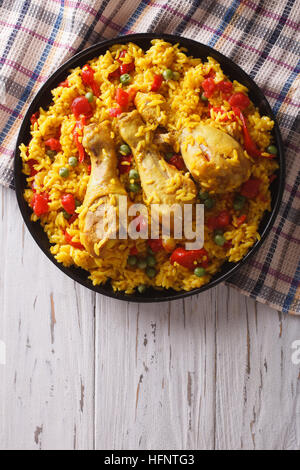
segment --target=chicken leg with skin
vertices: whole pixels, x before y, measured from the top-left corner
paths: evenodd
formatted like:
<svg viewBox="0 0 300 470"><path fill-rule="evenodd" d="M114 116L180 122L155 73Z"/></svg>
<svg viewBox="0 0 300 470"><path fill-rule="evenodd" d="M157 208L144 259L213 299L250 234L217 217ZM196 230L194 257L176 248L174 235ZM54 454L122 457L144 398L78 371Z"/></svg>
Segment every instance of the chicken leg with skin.
<svg viewBox="0 0 300 470"><path fill-rule="evenodd" d="M83 145L91 159L91 173L80 217L81 242L92 256L96 256L100 253L95 253L95 244L98 244L98 249L102 249L110 238L116 238L116 229L118 222L114 224L116 216L116 208L119 196L127 196L126 190L119 180L117 172L117 156L115 150L115 145L111 137L111 127L110 122L106 121L97 126L96 124L92 124L84 128Z"/></svg>
<svg viewBox="0 0 300 470"><path fill-rule="evenodd" d="M223 131L208 124L201 123L192 129L183 129L180 135L179 139L181 146L181 153L187 167L195 180L199 182L205 190L217 193L222 193L232 191L236 189L249 178L250 174L251 164L250 159L246 157L240 144L232 137Z"/></svg>
<svg viewBox="0 0 300 470"><path fill-rule="evenodd" d="M175 167L167 163L152 142L146 144L144 148L140 148L140 143L144 141L144 136L137 137L140 128L144 123L139 113L136 110L129 113L121 115L119 122L119 126L121 137L131 148L140 177L141 183L145 196L147 202L164 205L166 207L162 211L169 212L169 207L175 204L183 205L183 203L190 204L194 203L196 198L196 188L194 183L189 176L184 174ZM172 188L172 182L179 184L174 191ZM161 211L159 215L164 215Z"/></svg>

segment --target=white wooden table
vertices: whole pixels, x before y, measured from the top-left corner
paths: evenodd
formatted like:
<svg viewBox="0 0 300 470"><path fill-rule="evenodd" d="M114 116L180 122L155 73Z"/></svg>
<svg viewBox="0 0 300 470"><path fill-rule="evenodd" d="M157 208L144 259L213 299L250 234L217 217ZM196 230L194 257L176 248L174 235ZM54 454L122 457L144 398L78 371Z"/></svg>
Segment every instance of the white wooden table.
<svg viewBox="0 0 300 470"><path fill-rule="evenodd" d="M1 188L0 215L1 219L0 258L1 267L0 290L0 342L6 343L6 366L0 364L0 449L215 449L300 449L300 409L299 366L292 362L292 342L300 339L300 318L286 316L241 295L234 290L222 285L201 295L182 301L149 305L140 305L111 300L85 289L62 274L41 252L24 226L17 208L14 192Z"/></svg>

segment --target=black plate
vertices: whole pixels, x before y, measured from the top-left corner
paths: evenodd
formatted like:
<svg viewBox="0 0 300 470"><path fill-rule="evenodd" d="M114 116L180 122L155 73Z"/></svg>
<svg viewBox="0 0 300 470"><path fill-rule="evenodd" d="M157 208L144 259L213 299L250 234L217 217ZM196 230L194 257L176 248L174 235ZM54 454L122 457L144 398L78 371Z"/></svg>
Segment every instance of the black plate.
<svg viewBox="0 0 300 470"><path fill-rule="evenodd" d="M39 246L49 259L62 271L74 280L94 291L116 299L137 302L151 302L168 301L183 298L191 295L200 293L226 280L236 272L262 244L270 230L278 213L283 193L285 173L285 162L282 141L278 125L270 106L262 92L252 79L239 67L224 55L205 45L189 39L171 35L146 33L144 34L135 34L116 38L99 43L77 54L59 68L47 81L41 88L32 102L23 120L16 145L14 173L17 199L24 220L31 234ZM149 288L144 295L137 294L129 295L114 292L109 283L103 286L93 286L88 277L88 273L80 268L73 267L67 268L57 262L50 252L50 244L46 235L39 223L35 223L30 220L31 211L23 197L23 193L26 186L26 179L22 171L22 164L19 149L19 145L24 142L27 146L30 139L30 116L41 107L46 108L52 100L51 90L67 77L69 70L78 66L82 66L91 59L104 53L108 48L117 43L123 43L134 42L145 50L149 48L151 39L160 38L174 44L179 42L181 46L186 47L190 55L204 59L210 56L214 58L220 63L224 73L232 79L236 79L248 88L250 98L259 108L261 113L270 117L275 123L273 134L278 151L278 158L280 166L277 177L271 185L272 205L272 212L264 215L259 228L261 240L255 243L244 258L237 263L226 262L208 284L188 292L183 291L179 292L172 290L157 290Z"/></svg>

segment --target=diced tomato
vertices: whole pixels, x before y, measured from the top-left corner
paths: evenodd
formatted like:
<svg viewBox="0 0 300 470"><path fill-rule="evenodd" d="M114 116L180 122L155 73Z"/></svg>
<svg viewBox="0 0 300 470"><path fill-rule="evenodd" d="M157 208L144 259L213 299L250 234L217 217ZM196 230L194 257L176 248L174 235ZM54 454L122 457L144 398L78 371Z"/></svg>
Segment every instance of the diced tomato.
<svg viewBox="0 0 300 470"><path fill-rule="evenodd" d="M109 109L109 113L111 117L117 117L122 113L122 109L119 107L117 108L111 108Z"/></svg>
<svg viewBox="0 0 300 470"><path fill-rule="evenodd" d="M49 212L49 207L48 203L49 197L47 193L35 193L31 202L32 207L35 214L39 217Z"/></svg>
<svg viewBox="0 0 300 470"><path fill-rule="evenodd" d="M169 161L170 164L174 166L179 170L184 170L185 166L182 156L175 154L177 155L173 155Z"/></svg>
<svg viewBox="0 0 300 470"><path fill-rule="evenodd" d="M35 160L31 159L27 161L27 163L30 168L30 177L36 176L35 175L39 172L32 167L38 162Z"/></svg>
<svg viewBox="0 0 300 470"><path fill-rule="evenodd" d="M79 153L79 162L83 162L86 156L86 153L81 141L83 134L83 129L86 124L86 120L85 116L81 116L80 120L77 121L75 127L74 125L73 134L73 138L74 140Z"/></svg>
<svg viewBox="0 0 300 470"><path fill-rule="evenodd" d="M206 223L207 227L211 230L214 230L219 228L223 228L227 226L231 223L231 214L227 211L225 210L221 212L216 216L209 217Z"/></svg>
<svg viewBox="0 0 300 470"><path fill-rule="evenodd" d="M124 174L129 173L131 165L132 159L132 155L126 155L128 156L123 155L121 157L120 155L118 166L119 172L120 174Z"/></svg>
<svg viewBox="0 0 300 470"><path fill-rule="evenodd" d="M240 194L244 196L245 197L252 199L258 196L259 192L260 185L262 181L256 178L251 178L243 184L241 189Z"/></svg>
<svg viewBox="0 0 300 470"><path fill-rule="evenodd" d="M148 245L155 254L163 249L163 244L162 239L151 239L147 240L147 242Z"/></svg>
<svg viewBox="0 0 300 470"><path fill-rule="evenodd" d="M242 110L243 110L249 106L250 105L250 101L248 97L243 93L239 92L232 95L231 96L228 100L229 104L233 107L237 107Z"/></svg>
<svg viewBox="0 0 300 470"><path fill-rule="evenodd" d="M237 226L239 226L243 224L246 220L247 216L245 214L241 215L241 216L237 218Z"/></svg>
<svg viewBox="0 0 300 470"><path fill-rule="evenodd" d="M34 125L38 120L40 114L38 110L37 112L32 115L30 119L31 124Z"/></svg>
<svg viewBox="0 0 300 470"><path fill-rule="evenodd" d="M210 98L213 94L216 89L216 85L213 78L212 77L208 77L203 81L201 85L204 91L205 96L208 98Z"/></svg>
<svg viewBox="0 0 300 470"><path fill-rule="evenodd" d="M73 195L71 194L67 194L63 196L62 195L61 201L62 205L66 212L70 213L68 214L73 214L75 211L76 207L75 203L75 199Z"/></svg>
<svg viewBox="0 0 300 470"><path fill-rule="evenodd" d="M163 80L163 76L160 74L155 74L154 77L151 87L151 91L156 92L159 90L162 84Z"/></svg>
<svg viewBox="0 0 300 470"><path fill-rule="evenodd" d="M120 65L120 75L128 73L134 70L135 68L135 63L133 62L129 63L124 64L124 63Z"/></svg>
<svg viewBox="0 0 300 470"><path fill-rule="evenodd" d="M91 105L88 100L85 96L81 96L74 99L71 106L73 114L75 115L76 119L77 119L82 115L83 115L87 118L91 117L93 113L93 110Z"/></svg>
<svg viewBox="0 0 300 470"><path fill-rule="evenodd" d="M69 225L70 225L78 218L78 214L76 213L72 215L72 216L68 221Z"/></svg>
<svg viewBox="0 0 300 470"><path fill-rule="evenodd" d="M217 84L217 88L221 91L225 93L227 93L231 92L233 86L231 82L223 80Z"/></svg>
<svg viewBox="0 0 300 470"><path fill-rule="evenodd" d="M108 77L109 80L114 79L115 79L119 78L121 73L120 72L120 68L117 69L109 74Z"/></svg>
<svg viewBox="0 0 300 470"><path fill-rule="evenodd" d="M130 251L130 255L138 255L138 251L136 247L137 246L135 246L131 248Z"/></svg>
<svg viewBox="0 0 300 470"><path fill-rule="evenodd" d="M90 86L95 96L99 97L100 93L100 89L99 86L95 80L94 76L95 72L89 65L85 65L82 70L82 74L81 74L83 82L86 86Z"/></svg>
<svg viewBox="0 0 300 470"><path fill-rule="evenodd" d="M242 128L244 140L244 146L248 154L253 157L258 157L262 156L260 151L257 147L255 143L252 139L250 135L247 127L246 120L241 110L237 107L233 107L233 112L234 110L235 115L239 117L242 123Z"/></svg>
<svg viewBox="0 0 300 470"><path fill-rule="evenodd" d="M45 145L51 149L51 150L56 151L60 151L61 149L61 145L58 139L53 138L49 138L45 143Z"/></svg>
<svg viewBox="0 0 300 470"><path fill-rule="evenodd" d="M72 240L72 236L66 231L64 233L66 243L70 245L75 248L80 249L84 249L83 245L81 243L77 242L73 242Z"/></svg>
<svg viewBox="0 0 300 470"><path fill-rule="evenodd" d="M67 78L66 80L59 83L58 87L62 87L69 88L70 84L69 86L69 82Z"/></svg>
<svg viewBox="0 0 300 470"><path fill-rule="evenodd" d="M134 220L138 222L136 226L136 231L144 233L148 231L148 222L146 218L140 215Z"/></svg>
<svg viewBox="0 0 300 470"><path fill-rule="evenodd" d="M116 100L120 107L124 109L125 107L125 110L128 105L129 101L129 96L127 92L121 88L118 88L116 92Z"/></svg>
<svg viewBox="0 0 300 470"><path fill-rule="evenodd" d="M137 90L133 87L131 87L127 90L129 103L132 103L134 100L137 93Z"/></svg>
<svg viewBox="0 0 300 470"><path fill-rule="evenodd" d="M228 226L231 222L231 215L228 211L224 210L225 211L220 212L218 216L217 215L218 227L224 227Z"/></svg>
<svg viewBox="0 0 300 470"><path fill-rule="evenodd" d="M119 55L118 59L116 60L120 63L121 63L123 62L119 59L126 57L125 56L127 52L126 50L122 50Z"/></svg>
<svg viewBox="0 0 300 470"><path fill-rule="evenodd" d="M206 265L209 260L207 251L203 248L199 250L186 250L181 247L175 249L170 258L171 264L177 263L191 270L195 268L197 265L202 264L202 259Z"/></svg>

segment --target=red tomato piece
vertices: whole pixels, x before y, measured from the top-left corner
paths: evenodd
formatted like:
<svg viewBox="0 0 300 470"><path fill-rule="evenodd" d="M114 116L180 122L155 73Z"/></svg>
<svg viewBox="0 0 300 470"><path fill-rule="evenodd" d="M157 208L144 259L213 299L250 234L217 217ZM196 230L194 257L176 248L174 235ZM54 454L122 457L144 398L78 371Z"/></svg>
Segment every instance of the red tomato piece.
<svg viewBox="0 0 300 470"><path fill-rule="evenodd" d="M250 101L248 97L243 93L239 92L232 95L231 96L228 100L229 104L233 107L237 107L242 110L243 110L249 106L250 105Z"/></svg>
<svg viewBox="0 0 300 470"><path fill-rule="evenodd" d="M56 151L60 151L61 149L61 145L58 139L53 138L49 138L45 143L45 145L51 149L51 150Z"/></svg>
<svg viewBox="0 0 300 470"><path fill-rule="evenodd" d="M201 85L204 91L204 93L207 98L211 97L216 89L216 85L213 78L212 77L208 77L203 81Z"/></svg>
<svg viewBox="0 0 300 470"><path fill-rule="evenodd" d="M223 80L217 84L218 89L223 92L226 93L232 92L231 91L233 86L231 82Z"/></svg>
<svg viewBox="0 0 300 470"><path fill-rule="evenodd" d="M118 166L119 172L120 174L124 174L129 173L131 165L132 159L132 155L122 156L124 155L120 156Z"/></svg>
<svg viewBox="0 0 300 470"><path fill-rule="evenodd" d="M32 167L38 162L32 159L31 159L27 161L27 163L30 168L30 177L36 176L35 175L39 172Z"/></svg>
<svg viewBox="0 0 300 470"><path fill-rule="evenodd" d="M225 227L229 225L231 221L231 214L227 211L225 210L221 212L220 213L217 217L218 227L219 228Z"/></svg>
<svg viewBox="0 0 300 470"><path fill-rule="evenodd" d="M66 243L74 247L75 248L80 249L84 249L83 245L81 243L75 242L72 241L72 237L66 230L64 233Z"/></svg>
<svg viewBox="0 0 300 470"><path fill-rule="evenodd" d="M125 108L128 106L129 100L129 96L127 92L121 88L118 88L116 92L116 100L119 105L121 108Z"/></svg>
<svg viewBox="0 0 300 470"><path fill-rule="evenodd" d="M170 164L174 166L179 170L184 170L185 166L183 159L181 155L173 155L169 161L169 165Z"/></svg>
<svg viewBox="0 0 300 470"><path fill-rule="evenodd" d="M191 270L195 268L199 264L201 264L203 256L205 258L204 261L205 265L208 261L208 255L207 251L203 248L199 250L186 250L181 247L175 249L170 258L171 264L177 263Z"/></svg>
<svg viewBox="0 0 300 470"><path fill-rule="evenodd" d="M163 80L163 76L160 74L155 74L154 77L151 87L151 91L156 92L159 90L162 84Z"/></svg>
<svg viewBox="0 0 300 470"><path fill-rule="evenodd" d="M135 68L135 63L133 62L129 63L124 64L124 63L120 65L120 75L128 73L134 70Z"/></svg>
<svg viewBox="0 0 300 470"><path fill-rule="evenodd" d="M147 242L148 245L155 254L163 249L163 243L162 239L151 239L147 240Z"/></svg>
<svg viewBox="0 0 300 470"><path fill-rule="evenodd" d="M256 178L251 178L243 184L241 189L240 194L244 196L245 197L252 199L258 196L259 192L260 185L262 181Z"/></svg>
<svg viewBox="0 0 300 470"><path fill-rule="evenodd" d="M122 109L118 107L119 108L110 108L109 111L109 115L112 117L117 117L122 113Z"/></svg>
<svg viewBox="0 0 300 470"><path fill-rule="evenodd" d="M135 246L131 248L130 251L130 255L134 255L134 256L138 255L138 251L136 247Z"/></svg>
<svg viewBox="0 0 300 470"><path fill-rule="evenodd" d="M247 216L245 214L241 215L241 216L237 218L237 226L239 226L243 224L246 220Z"/></svg>
<svg viewBox="0 0 300 470"><path fill-rule="evenodd" d="M74 114L77 120L81 116L79 115L83 115L87 118L89 118L93 115L93 110L91 105L88 100L85 96L81 96L74 99L71 106L73 114Z"/></svg>
<svg viewBox="0 0 300 470"><path fill-rule="evenodd" d="M69 88L70 84L69 86L69 82L67 78L66 80L59 83L58 87L62 87Z"/></svg>
<svg viewBox="0 0 300 470"><path fill-rule="evenodd" d="M66 212L70 213L68 214L73 214L75 211L76 207L75 203L75 199L73 195L71 194L67 194L63 196L62 195L61 201L62 205Z"/></svg>
<svg viewBox="0 0 300 470"><path fill-rule="evenodd" d="M48 213L49 209L48 201L49 197L47 193L40 193L42 194L35 193L31 202L32 207L35 214L39 217L44 214Z"/></svg>
<svg viewBox="0 0 300 470"><path fill-rule="evenodd" d="M30 119L31 124L34 125L37 121L39 117L40 114L38 110L37 112L32 115Z"/></svg>
<svg viewBox="0 0 300 470"><path fill-rule="evenodd" d="M114 79L115 79L119 78L121 73L120 72L120 68L117 69L109 74L108 77L109 80Z"/></svg>

